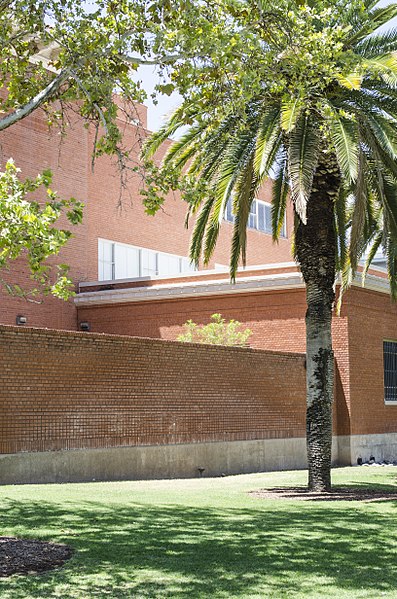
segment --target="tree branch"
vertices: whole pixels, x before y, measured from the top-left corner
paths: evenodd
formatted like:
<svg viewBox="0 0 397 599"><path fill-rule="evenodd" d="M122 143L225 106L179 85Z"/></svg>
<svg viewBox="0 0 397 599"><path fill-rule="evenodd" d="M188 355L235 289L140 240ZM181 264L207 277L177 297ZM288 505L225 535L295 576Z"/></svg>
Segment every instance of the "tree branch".
<svg viewBox="0 0 397 599"><path fill-rule="evenodd" d="M182 58L186 58L185 56L180 54L168 56L156 59L148 60L137 57L133 57L123 54L119 54L120 58L126 62L132 64L152 66L156 65L167 64L172 63Z"/></svg>
<svg viewBox="0 0 397 599"><path fill-rule="evenodd" d="M69 69L65 69L58 74L47 86L28 102L23 106L4 117L0 119L0 131L4 130L30 114L41 105L58 90L63 83L70 77L71 73Z"/></svg>

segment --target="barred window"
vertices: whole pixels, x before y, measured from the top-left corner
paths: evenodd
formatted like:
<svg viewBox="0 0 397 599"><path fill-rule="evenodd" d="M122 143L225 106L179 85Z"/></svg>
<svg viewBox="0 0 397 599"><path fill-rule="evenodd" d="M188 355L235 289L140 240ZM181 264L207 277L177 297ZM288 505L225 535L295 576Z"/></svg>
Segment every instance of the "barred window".
<svg viewBox="0 0 397 599"><path fill-rule="evenodd" d="M397 402L397 342L393 341L384 341L383 344L384 368L384 396L386 402Z"/></svg>

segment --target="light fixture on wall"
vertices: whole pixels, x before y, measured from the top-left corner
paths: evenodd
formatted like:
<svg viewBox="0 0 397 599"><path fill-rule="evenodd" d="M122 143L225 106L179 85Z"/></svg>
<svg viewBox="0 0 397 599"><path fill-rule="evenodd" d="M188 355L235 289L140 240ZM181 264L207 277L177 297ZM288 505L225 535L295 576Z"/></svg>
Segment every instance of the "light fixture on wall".
<svg viewBox="0 0 397 599"><path fill-rule="evenodd" d="M90 331L91 328L90 323L85 321L86 322L80 322L80 330L83 331Z"/></svg>
<svg viewBox="0 0 397 599"><path fill-rule="evenodd" d="M27 323L27 317L22 315L17 315L16 318L16 325L20 326L28 324Z"/></svg>

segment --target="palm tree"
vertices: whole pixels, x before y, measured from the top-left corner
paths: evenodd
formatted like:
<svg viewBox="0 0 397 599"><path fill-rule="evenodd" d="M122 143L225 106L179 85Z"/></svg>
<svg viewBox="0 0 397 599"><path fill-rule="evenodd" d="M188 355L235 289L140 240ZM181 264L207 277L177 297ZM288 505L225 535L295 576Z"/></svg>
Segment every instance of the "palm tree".
<svg viewBox="0 0 397 599"><path fill-rule="evenodd" d="M235 218L230 260L231 278L235 277L240 260L245 261L247 224L251 204L267 176L273 178L272 222L274 240L278 239L284 219L287 201L292 200L295 214L294 253L306 285L307 307L306 319L307 363L307 447L309 470L309 489L328 492L331 487L332 410L334 367L331 326L337 276L341 272L347 284L349 271L354 273L360 258L370 242L374 245L369 255L369 262L382 244L387 254L392 294L397 295L397 87L397 30L372 34L397 13L397 3L385 8L376 8L377 1L366 0L358 4L352 1L350 10L340 10L341 1L332 3L338 8L316 14L315 3L306 3L301 21L303 2L296 2L297 10L288 32L277 36L278 53L273 66L273 79L264 80L262 89L245 103L243 112L230 106L222 119L214 123L211 114L184 102L163 128L150 139L145 148L146 157L152 156L163 141L188 122L189 127L169 149L161 167L168 171L183 169L184 176L196 178L198 186L206 182L207 194L191 199L189 212L197 216L191 240L191 259L197 263L202 259L207 264L214 250L227 203L231 197ZM303 63L309 46L312 65L302 78ZM263 55L272 50L272 37L263 47ZM284 82L280 87L273 83L279 79Z"/></svg>

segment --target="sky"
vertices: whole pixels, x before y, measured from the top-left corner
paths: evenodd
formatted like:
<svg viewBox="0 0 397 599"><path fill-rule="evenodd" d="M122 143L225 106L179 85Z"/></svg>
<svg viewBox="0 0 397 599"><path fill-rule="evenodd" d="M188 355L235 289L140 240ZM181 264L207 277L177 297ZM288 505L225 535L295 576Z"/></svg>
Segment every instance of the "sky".
<svg viewBox="0 0 397 599"><path fill-rule="evenodd" d="M143 103L148 107L148 130L155 131L159 129L164 121L175 109L181 101L181 97L177 93L173 93L171 96L161 95L158 99L158 105L154 105L149 96L149 98ZM143 87L149 95L153 91L155 84L158 79L155 67L151 66L141 66L138 71L138 76L142 81Z"/></svg>
<svg viewBox="0 0 397 599"><path fill-rule="evenodd" d="M175 93L170 96L163 95L159 97L159 101L156 107L150 99L149 97L145 104L148 108L148 129L154 131L160 128L165 119L169 116L178 105L182 99ZM151 66L140 67L138 72L143 84L144 89L150 94L153 90L155 83L158 79L155 68ZM391 27L397 27L397 18L395 18L386 26L382 29L387 29ZM386 6L395 0L380 0L378 7Z"/></svg>

